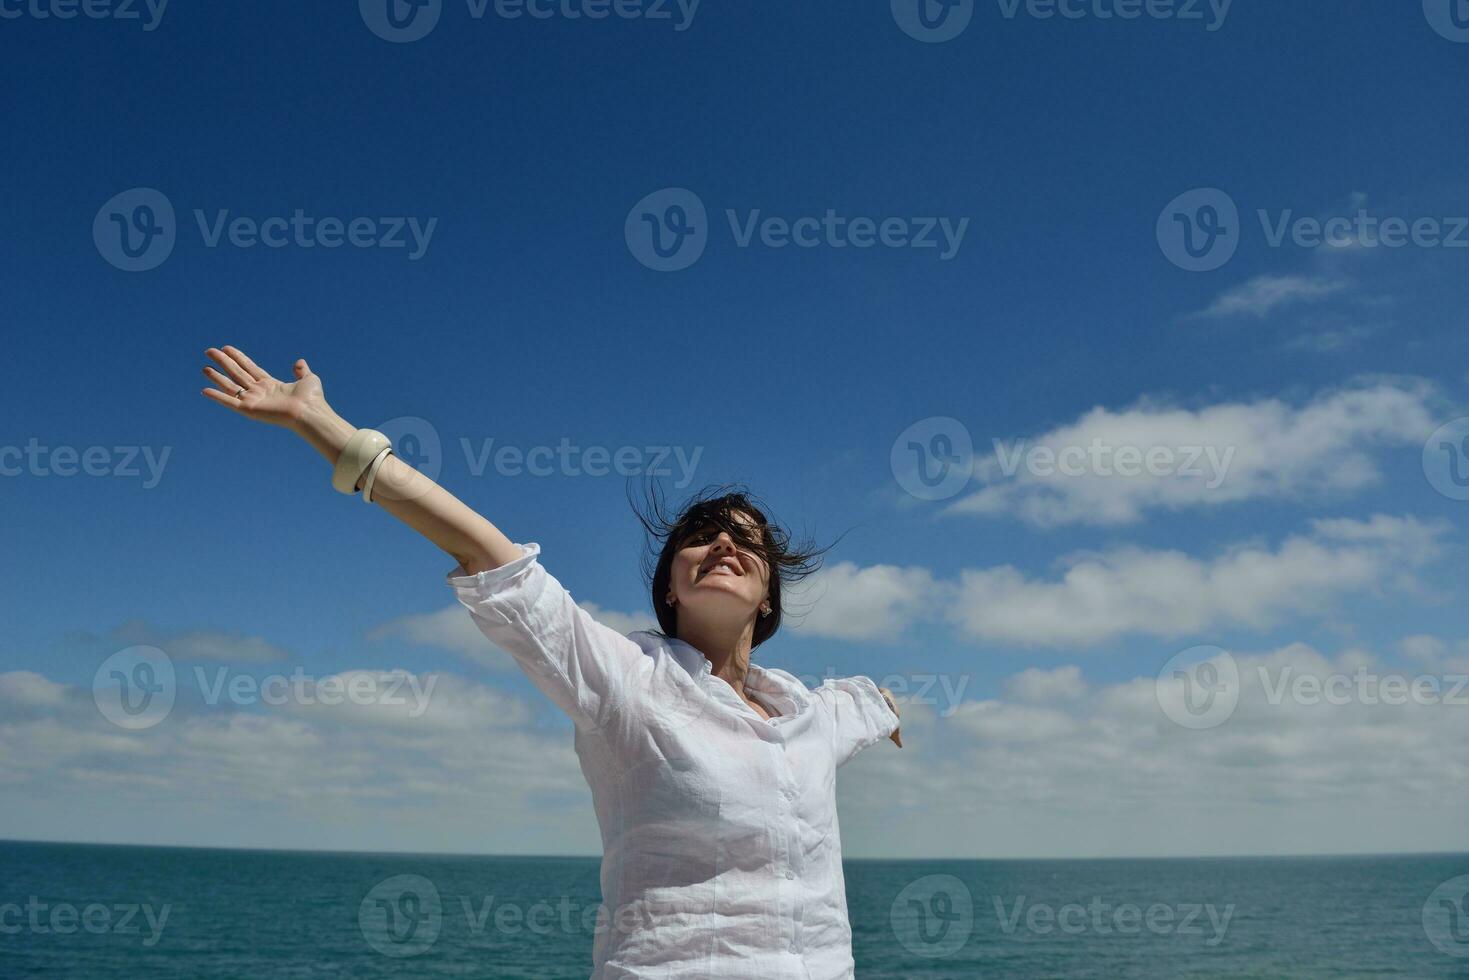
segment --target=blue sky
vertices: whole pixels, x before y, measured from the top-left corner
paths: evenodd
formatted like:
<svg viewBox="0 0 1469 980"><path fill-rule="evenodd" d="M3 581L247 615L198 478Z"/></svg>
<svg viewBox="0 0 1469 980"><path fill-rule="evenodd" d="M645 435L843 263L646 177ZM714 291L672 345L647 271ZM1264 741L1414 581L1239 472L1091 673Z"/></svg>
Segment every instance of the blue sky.
<svg viewBox="0 0 1469 980"><path fill-rule="evenodd" d="M1428 434L1468 414L1465 309L1469 230L1462 101L1469 47L1430 4L1233 3L1225 16L1102 18L1105 2L1069 19L977 2L962 33L934 44L906 35L889 5L702 4L654 17L512 18L446 0L433 30L414 42L384 41L351 4L167 5L155 20L38 17L33 4L0 21L10 147L2 258L13 371L3 387L6 447L106 447L110 474L131 446L164 461L159 476L56 476L29 464L0 478L11 561L0 564L9 627L0 642L4 807L0 836L191 843L591 853L596 831L562 721L524 680L448 615L447 559L386 516L333 493L320 457L281 431L248 424L200 398L204 347L233 342L278 375L307 356L338 411L359 426L413 416L439 439L441 481L519 541L540 541L547 567L610 622L632 629L651 610L636 567L641 538L618 476L475 474L461 445L674 448L698 460L691 486L749 483L794 530L841 541L807 617L757 653L801 675L941 676L963 695L904 711L919 736L843 770L849 854L1110 854L1462 848L1464 706L1393 712L1249 713L1183 743L1155 705L1106 714L1181 650L1218 645L1240 659L1336 673L1360 664L1445 678L1468 669L1460 540L1467 507L1424 474ZM198 704L193 667L252 675L387 670L450 676L443 750L423 750L367 724L382 770L360 760L350 724L304 710ZM1065 448L1091 441L1234 450L1218 487L1178 474L1138 479L1000 473L993 441ZM184 679L174 717L121 743L92 705L92 677L109 654L143 641L171 652ZM210 235L222 220L289 218L297 211L388 235L417 221L421 247L243 247ZM964 232L946 248L739 243L750 222L824 217ZM891 462L901 432L956 432L973 443L973 478L940 501L912 495ZM1169 204L1199 188L1239 210L1233 256L1208 272L1179 268ZM631 227L666 213L667 188L684 188L704 209L705 250L679 271L650 269ZM174 209L173 250L147 271L124 271L105 231L137 203L147 187ZM1371 247L1357 222L1348 248L1270 241L1279 223L1361 216L1438 231L1399 248ZM487 740L543 762L531 775L492 764L464 779ZM1318 819L1347 802L1364 814L1368 834L1321 836ZM932 832L895 844L888 827L923 819ZM1071 773L1079 745L1117 750ZM1458 776L1401 786L1403 768ZM1204 840L1172 832L1213 813Z"/></svg>

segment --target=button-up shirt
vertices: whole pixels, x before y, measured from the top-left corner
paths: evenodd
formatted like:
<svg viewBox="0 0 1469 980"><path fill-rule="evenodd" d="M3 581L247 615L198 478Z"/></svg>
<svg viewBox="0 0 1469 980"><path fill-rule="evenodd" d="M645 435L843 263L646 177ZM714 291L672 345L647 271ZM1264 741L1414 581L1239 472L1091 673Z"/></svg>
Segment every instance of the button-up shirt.
<svg viewBox="0 0 1469 980"><path fill-rule="evenodd" d="M459 565L445 577L484 635L514 658L533 683L573 719L575 749L593 798L604 850L600 878L603 899L593 945L593 980L657 978L760 978L766 980L832 980L854 976L835 795L835 770L862 749L891 735L899 721L871 679L862 676L827 680L812 690L787 671L750 664L744 688L775 715L767 720L749 706L691 644L650 630L622 634L592 618L540 563L538 543L518 544L522 556L498 568L467 575Z"/></svg>

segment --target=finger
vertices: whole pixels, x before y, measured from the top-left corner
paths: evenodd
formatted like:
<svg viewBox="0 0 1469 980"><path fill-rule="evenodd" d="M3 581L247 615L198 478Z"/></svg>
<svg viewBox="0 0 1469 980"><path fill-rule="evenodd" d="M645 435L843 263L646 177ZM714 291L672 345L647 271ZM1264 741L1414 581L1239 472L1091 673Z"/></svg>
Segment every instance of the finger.
<svg viewBox="0 0 1469 980"><path fill-rule="evenodd" d="M299 358L295 364L295 373L298 378L304 378L312 373L309 366L304 358Z"/></svg>
<svg viewBox="0 0 1469 980"><path fill-rule="evenodd" d="M209 348L205 353L220 366L230 378L234 380L239 387L249 387L256 379L251 375L227 353L216 348Z"/></svg>
<svg viewBox="0 0 1469 980"><path fill-rule="evenodd" d="M902 748L902 742L899 730L895 730L892 734L891 738L897 746L897 747Z"/></svg>
<svg viewBox="0 0 1469 980"><path fill-rule="evenodd" d="M258 366L250 358L237 348L227 344L223 350L235 360L256 380L264 380L270 378L269 374Z"/></svg>
<svg viewBox="0 0 1469 980"><path fill-rule="evenodd" d="M202 394L214 401L225 406L238 413L243 413L238 399L225 394L217 389L209 388L202 389Z"/></svg>
<svg viewBox="0 0 1469 980"><path fill-rule="evenodd" d="M236 398L242 386L237 384L210 366L205 366L203 370L206 376L219 385L221 390Z"/></svg>

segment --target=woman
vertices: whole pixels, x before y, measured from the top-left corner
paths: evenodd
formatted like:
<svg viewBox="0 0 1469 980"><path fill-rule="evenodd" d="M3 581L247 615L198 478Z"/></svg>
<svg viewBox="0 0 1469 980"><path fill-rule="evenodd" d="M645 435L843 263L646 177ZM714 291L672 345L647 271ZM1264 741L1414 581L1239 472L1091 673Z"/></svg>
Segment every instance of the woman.
<svg viewBox="0 0 1469 980"><path fill-rule="evenodd" d="M751 650L775 632L780 620L782 573L794 578L813 571L812 554L791 549L786 538L743 493L698 500L674 521L639 518L664 543L652 576L654 604L662 630L620 634L594 620L540 564L538 543L518 544L441 487L382 448L372 463L337 488L363 494L427 537L459 563L445 578L487 639L513 656L532 682L573 719L576 752L592 793L604 847L601 875L602 902L594 945L594 980L661 977L830 980L854 975L835 802L835 770L863 748L889 737L901 747L893 696L866 677L834 679L810 691L791 673L750 663ZM342 473L375 434L357 431L327 406L320 379L299 359L291 383L276 380L235 347L209 348L205 396L249 418L286 427L305 439Z"/></svg>

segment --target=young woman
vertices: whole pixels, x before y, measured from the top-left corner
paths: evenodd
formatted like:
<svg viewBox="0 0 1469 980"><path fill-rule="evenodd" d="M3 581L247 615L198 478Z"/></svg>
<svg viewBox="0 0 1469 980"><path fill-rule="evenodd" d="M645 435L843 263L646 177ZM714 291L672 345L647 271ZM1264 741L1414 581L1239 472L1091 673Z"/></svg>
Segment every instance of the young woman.
<svg viewBox="0 0 1469 980"><path fill-rule="evenodd" d="M835 770L862 749L888 737L901 747L897 709L890 692L863 676L828 680L812 691L788 672L751 663L751 650L776 632L781 618L781 583L814 571L813 553L791 548L787 537L741 492L697 499L674 520L638 517L662 545L652 576L652 598L662 630L620 633L594 620L541 564L539 543L519 544L428 478L389 453L361 481L368 498L427 537L459 563L445 579L486 637L513 657L535 685L573 719L575 749L592 794L604 847L600 879L603 899L594 942L594 980L667 977L832 980L854 975L835 799ZM248 418L285 427L304 438L335 466L356 430L327 405L320 380L302 359L295 362L293 382L276 380L235 347L208 348L206 397Z"/></svg>

